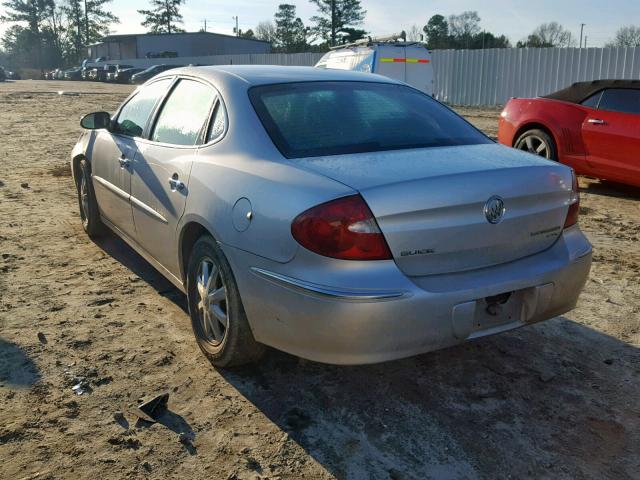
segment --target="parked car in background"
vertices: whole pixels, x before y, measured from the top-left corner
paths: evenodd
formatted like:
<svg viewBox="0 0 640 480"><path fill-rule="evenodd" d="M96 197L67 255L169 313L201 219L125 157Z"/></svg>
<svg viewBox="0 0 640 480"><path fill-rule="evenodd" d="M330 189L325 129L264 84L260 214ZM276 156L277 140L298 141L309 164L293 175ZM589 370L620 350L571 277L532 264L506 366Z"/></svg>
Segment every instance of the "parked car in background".
<svg viewBox="0 0 640 480"><path fill-rule="evenodd" d="M62 70L60 69L55 69L53 70L47 71L43 73L43 76L45 80L55 80L59 79L59 75L62 76Z"/></svg>
<svg viewBox="0 0 640 480"><path fill-rule="evenodd" d="M404 34L384 38L372 39L363 39L350 44L333 48L321 58L315 67L332 69L349 70L378 74L404 82L430 95L434 93L434 75L430 52L423 43L399 41L404 39Z"/></svg>
<svg viewBox="0 0 640 480"><path fill-rule="evenodd" d="M87 80L92 81L98 81L99 71L102 67L93 67L88 70L87 79Z"/></svg>
<svg viewBox="0 0 640 480"><path fill-rule="evenodd" d="M133 75L143 71L146 69L137 67L135 68L129 68L116 71L113 75L114 81L118 83L130 83L131 79Z"/></svg>
<svg viewBox="0 0 640 480"><path fill-rule="evenodd" d="M596 81L575 83L570 87L540 98L514 98L507 103L500 116L498 138L500 143L569 165L579 174L585 175L640 187L640 80L598 80Z"/></svg>
<svg viewBox="0 0 640 480"><path fill-rule="evenodd" d="M99 81L105 81L107 80L107 76L108 74L116 71L118 66L113 64L109 64L99 67L96 68L96 80Z"/></svg>
<svg viewBox="0 0 640 480"><path fill-rule="evenodd" d="M115 82L117 77L118 72L126 69L133 68L131 65L125 65L117 64L119 65L114 65L115 68L110 68L107 72L105 76L105 80L103 81L110 82Z"/></svg>
<svg viewBox="0 0 640 480"><path fill-rule="evenodd" d="M591 246L578 227L579 200L576 177L568 167L497 144L434 98L393 79L364 73L304 67L228 66L178 69L162 73L135 91L112 116L104 111L86 115L80 123L86 129L73 149L71 160L83 227L90 236L98 235L106 224L187 295L190 316L198 345L214 365L223 367L256 360L266 344L315 361L344 364L370 363L405 357L546 320L574 308L591 265Z"/></svg>
<svg viewBox="0 0 640 480"><path fill-rule="evenodd" d="M148 68L142 71L131 76L130 82L136 84L141 84L145 82L153 77L158 74L168 70L181 67L181 65L171 65L163 64L161 65L155 65Z"/></svg>
<svg viewBox="0 0 640 480"><path fill-rule="evenodd" d="M65 72L64 76L65 80L81 80L81 76L82 70L80 67L76 67L65 71Z"/></svg>

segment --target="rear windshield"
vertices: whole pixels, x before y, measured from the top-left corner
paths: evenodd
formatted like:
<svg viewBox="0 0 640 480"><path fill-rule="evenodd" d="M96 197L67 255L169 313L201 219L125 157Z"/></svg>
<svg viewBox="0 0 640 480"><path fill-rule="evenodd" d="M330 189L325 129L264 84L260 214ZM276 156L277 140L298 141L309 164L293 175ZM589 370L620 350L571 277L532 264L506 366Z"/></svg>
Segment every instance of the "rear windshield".
<svg viewBox="0 0 640 480"><path fill-rule="evenodd" d="M277 147L286 158L296 158L401 149L493 143L487 137L449 109L430 97L412 88L401 85L364 82L303 82L253 87L249 93L251 101L266 130Z"/></svg>

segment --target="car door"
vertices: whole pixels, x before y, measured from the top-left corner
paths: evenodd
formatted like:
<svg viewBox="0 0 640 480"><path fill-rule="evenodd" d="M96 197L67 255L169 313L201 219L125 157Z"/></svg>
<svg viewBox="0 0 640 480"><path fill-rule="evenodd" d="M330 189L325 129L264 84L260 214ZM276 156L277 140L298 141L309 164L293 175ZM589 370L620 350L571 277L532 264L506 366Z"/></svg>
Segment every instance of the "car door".
<svg viewBox="0 0 640 480"><path fill-rule="evenodd" d="M134 219L136 226L136 240L150 255L171 272L177 272L177 241L176 234L177 224L183 214L189 190L189 178L191 166L198 152L198 147L205 141L207 128L218 96L216 90L210 85L193 79L183 78L176 83L158 111L154 124L147 141L140 142L139 151L133 165L132 189L131 198Z"/></svg>
<svg viewBox="0 0 640 480"><path fill-rule="evenodd" d="M640 90L613 88L604 90L595 109L591 108L587 109L587 115L582 125L582 133L587 155L587 160L592 167L595 175L612 180L625 181L634 178L636 182L640 182Z"/></svg>
<svg viewBox="0 0 640 480"><path fill-rule="evenodd" d="M109 130L101 130L97 132L91 155L93 185L101 215L108 221L124 233L133 237L135 230L130 202L132 164L137 152L137 140L141 138L155 106L170 85L172 79L163 79L140 90L125 103L116 115Z"/></svg>

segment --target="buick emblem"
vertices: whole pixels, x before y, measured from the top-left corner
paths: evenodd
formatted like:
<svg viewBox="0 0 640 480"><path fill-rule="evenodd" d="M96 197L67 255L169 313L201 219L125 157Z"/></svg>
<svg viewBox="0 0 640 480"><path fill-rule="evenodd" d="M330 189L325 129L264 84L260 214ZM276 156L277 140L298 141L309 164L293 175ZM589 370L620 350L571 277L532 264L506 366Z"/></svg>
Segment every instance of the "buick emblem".
<svg viewBox="0 0 640 480"><path fill-rule="evenodd" d="M484 213L485 217L489 223L494 224L500 223L502 219L505 212L505 208L503 199L498 196L493 196L488 199L484 206Z"/></svg>

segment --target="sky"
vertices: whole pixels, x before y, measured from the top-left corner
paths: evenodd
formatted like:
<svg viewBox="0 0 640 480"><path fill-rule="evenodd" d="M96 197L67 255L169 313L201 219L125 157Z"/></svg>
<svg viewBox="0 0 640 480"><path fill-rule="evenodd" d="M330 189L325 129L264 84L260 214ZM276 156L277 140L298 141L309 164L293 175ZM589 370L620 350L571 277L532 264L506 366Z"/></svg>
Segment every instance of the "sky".
<svg viewBox="0 0 640 480"><path fill-rule="evenodd" d="M367 13L363 28L375 36L386 35L409 29L413 25L423 26L431 16L438 13L446 16L469 10L476 10L481 18L481 27L495 34L505 34L514 44L528 35L539 24L554 21L559 22L578 39L580 34L580 24L585 23L584 31L588 46L602 46L615 35L617 28L626 25L640 25L640 0L511 0L485 0L481 2L468 0L360 0ZM206 18L208 31L232 34L235 23L234 16L238 16L240 28L244 30L255 27L258 22L272 19L279 3L292 3L296 5L298 14L306 24L309 18L315 14L315 7L306 0L187 0L181 9L184 19L184 28L188 31L197 31L202 27ZM148 8L148 0L113 0L110 7L122 22L112 26L112 33L144 33L144 29L140 24L142 17L137 13L137 9ZM0 24L0 34L7 28L7 24ZM0 17L4 8L0 6Z"/></svg>

